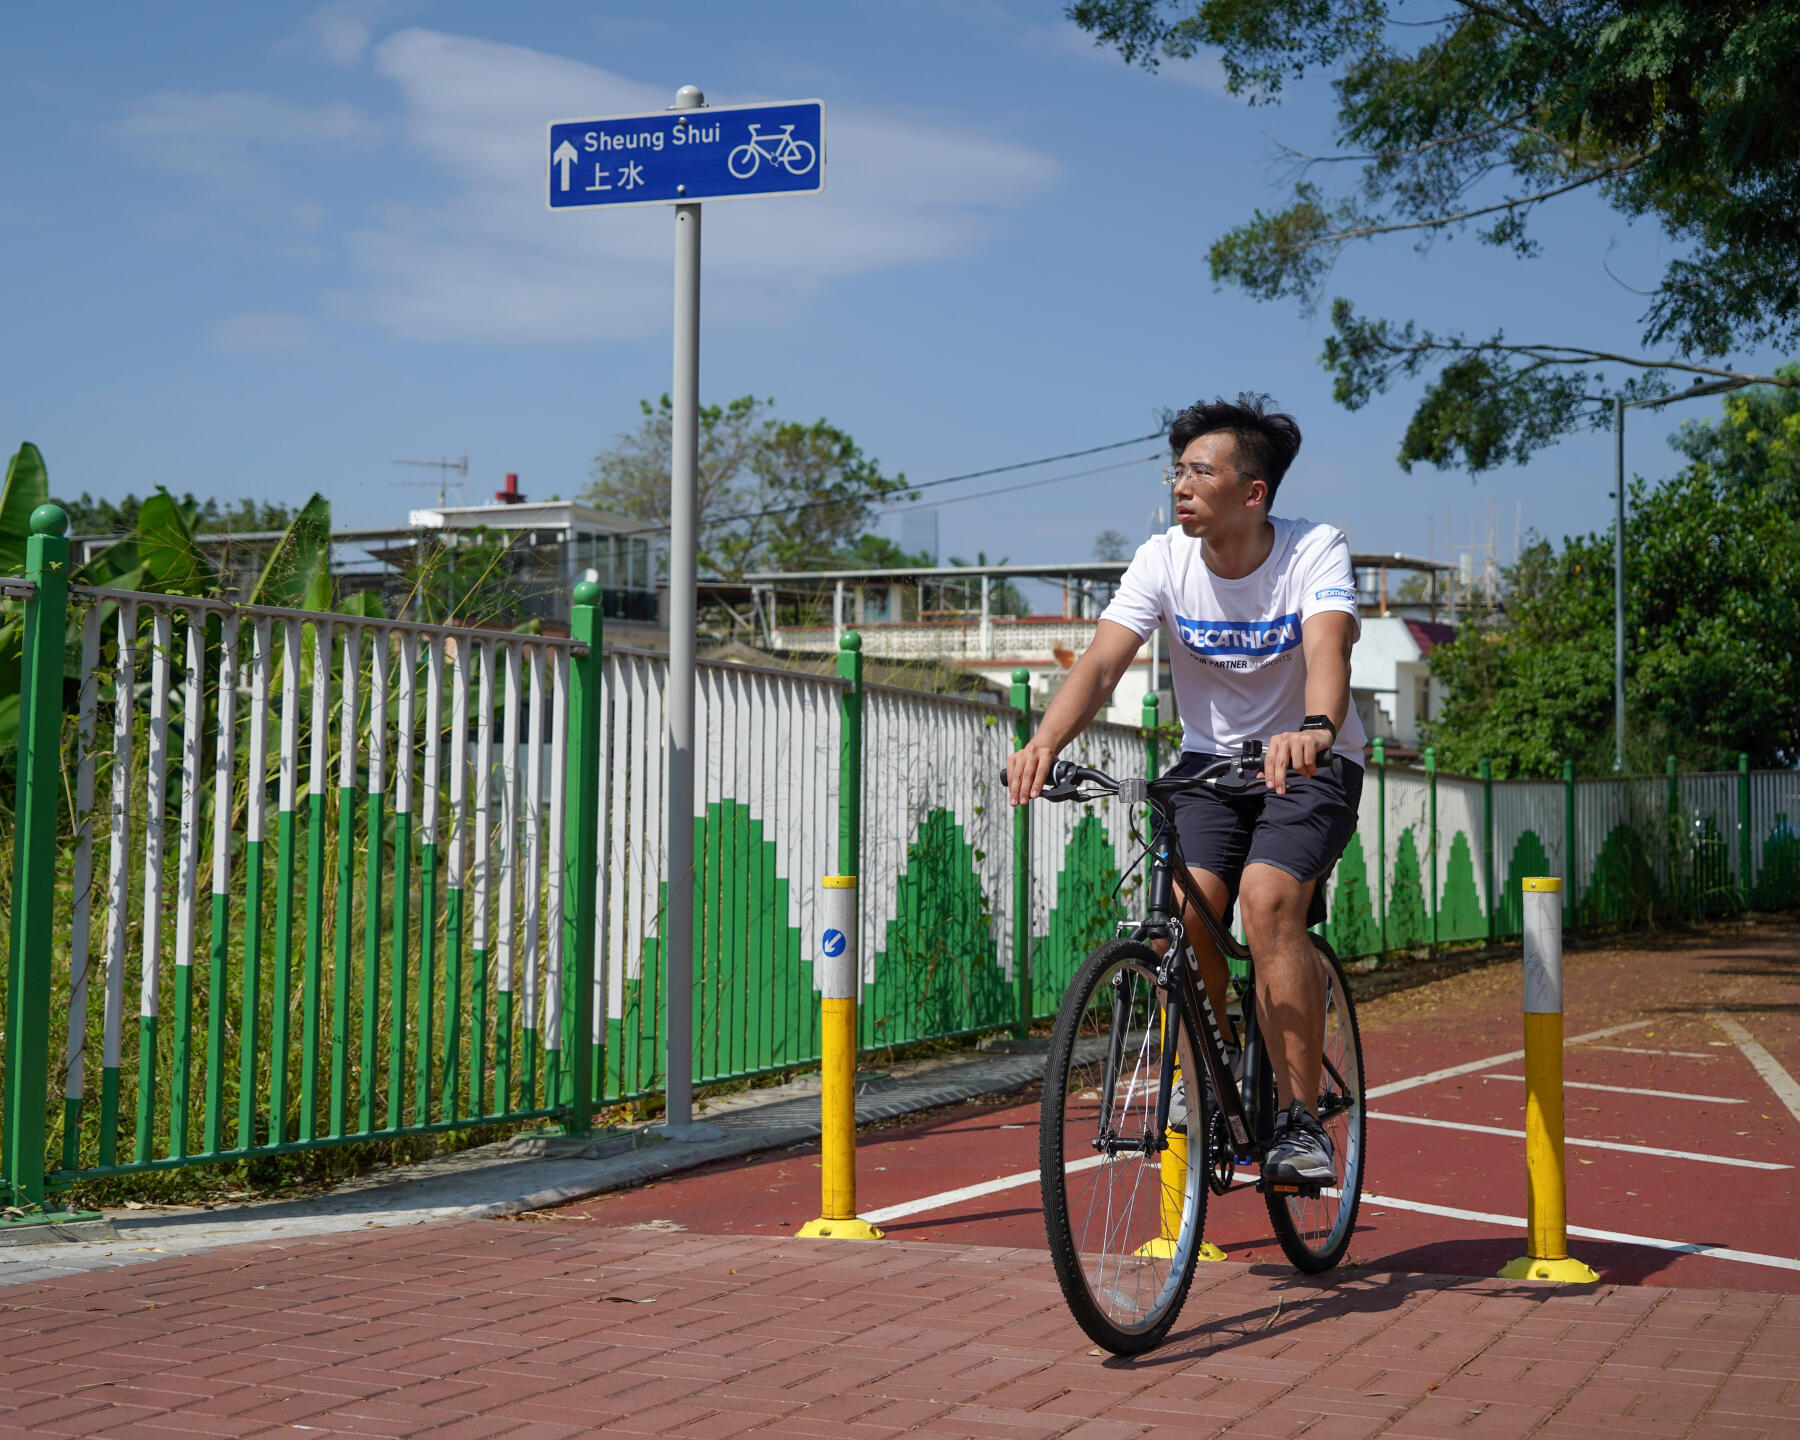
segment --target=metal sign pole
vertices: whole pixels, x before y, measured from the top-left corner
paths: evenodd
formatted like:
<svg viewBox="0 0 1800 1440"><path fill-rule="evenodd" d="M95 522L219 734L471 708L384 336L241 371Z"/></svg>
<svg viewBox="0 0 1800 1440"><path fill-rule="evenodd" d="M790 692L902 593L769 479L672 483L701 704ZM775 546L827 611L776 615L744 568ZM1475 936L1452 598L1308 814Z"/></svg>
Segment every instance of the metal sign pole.
<svg viewBox="0 0 1800 1440"><path fill-rule="evenodd" d="M676 204L671 459L671 540L668 595L669 667L666 700L667 769L666 842L667 907L663 926L666 997L666 1130L686 1133L692 1125L694 870L694 756L697 599L698 410L700 322L701 204ZM702 108L705 96L691 84L678 90L674 109Z"/></svg>
<svg viewBox="0 0 1800 1440"><path fill-rule="evenodd" d="M1614 399L1615 479L1614 615L1615 749L1613 768L1616 773L1623 773L1625 768L1625 734L1626 712L1625 685L1625 616L1624 583L1625 519L1626 513L1624 455L1625 399L1621 396Z"/></svg>
<svg viewBox="0 0 1800 1440"><path fill-rule="evenodd" d="M663 1128L670 1139L703 1139L720 1132L692 1119L694 1040L693 988L694 968L697 565L701 202L708 199L815 194L823 190L825 152L824 105L819 99L709 108L699 87L683 86L667 110L549 123L544 176L547 207L553 212L666 204L675 206L675 266L668 587L669 666L665 696L666 782L664 857L666 908L660 927L663 950L666 1108Z"/></svg>

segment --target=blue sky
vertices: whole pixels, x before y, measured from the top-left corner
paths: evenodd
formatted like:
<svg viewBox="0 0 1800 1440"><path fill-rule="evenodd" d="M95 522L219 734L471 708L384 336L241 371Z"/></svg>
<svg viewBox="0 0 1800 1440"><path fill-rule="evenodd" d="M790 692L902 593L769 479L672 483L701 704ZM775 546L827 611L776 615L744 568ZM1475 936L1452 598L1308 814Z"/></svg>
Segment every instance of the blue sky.
<svg viewBox="0 0 1800 1440"><path fill-rule="evenodd" d="M1326 322L1211 288L1204 253L1216 235L1286 192L1276 141L1319 152L1329 147L1329 91L1308 82L1275 108L1253 109L1223 94L1216 62L1202 60L1150 77L1093 48L1052 3L986 0L481 5L450 0L344 0L318 6L188 2L179 6L14 4L0 25L10 69L0 108L9 139L0 222L8 342L0 352L0 442L38 442L60 493L171 490L297 501L321 489L341 524L388 524L428 498L393 458L469 455L475 500L514 470L532 497L578 493L594 455L670 382L671 212L548 213L542 193L546 121L661 107L691 81L718 104L819 96L828 104L827 194L716 205L706 211L702 393L710 401L755 391L792 419L828 418L915 481L1105 443L1153 430L1157 411L1219 392L1266 389L1299 417L1307 440L1276 509L1343 524L1358 550L1446 551L1493 515L1504 560L1518 523L1557 536L1610 523L1611 436L1571 437L1527 466L1471 479L1393 463L1416 390L1405 388L1354 414L1334 406L1318 356ZM1370 312L1526 338L1636 349L1638 313L1669 252L1658 234L1577 196L1543 218L1544 258L1524 263L1461 237L1417 254L1403 238L1346 254L1332 286ZM1161 494L1152 445L1025 478L1125 460L1120 469L940 508L943 553L1038 562L1087 558L1102 528L1141 538ZM1632 417L1628 463L1650 477L1674 469L1668 412ZM932 491L941 500L1002 481Z"/></svg>

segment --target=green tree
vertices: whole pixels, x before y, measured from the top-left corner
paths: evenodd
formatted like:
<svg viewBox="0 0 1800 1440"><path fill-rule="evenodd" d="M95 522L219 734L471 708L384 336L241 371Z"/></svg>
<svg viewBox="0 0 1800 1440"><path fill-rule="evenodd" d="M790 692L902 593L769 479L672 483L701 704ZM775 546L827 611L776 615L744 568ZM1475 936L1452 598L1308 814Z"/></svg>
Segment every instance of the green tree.
<svg viewBox="0 0 1800 1440"><path fill-rule="evenodd" d="M1567 335L1519 344L1499 329L1472 337L1359 314L1351 299L1333 298L1324 357L1339 402L1354 410L1401 378L1430 377L1401 445L1400 462L1483 469L1526 457L1566 432L1606 422L1610 397L1664 393L1669 375L1751 377L1724 359L1747 346L1788 346L1800 337L1800 110L1791 101L1800 53L1800 7L1787 0L1447 0L1425 19L1392 0L1076 0L1067 15L1127 61L1152 69L1162 60L1218 49L1231 91L1256 104L1278 100L1284 81L1316 68L1331 75L1336 93L1335 155L1289 153L1301 170L1288 203L1230 230L1210 248L1212 278L1263 299L1290 298L1310 310L1324 302L1336 259L1351 244L1405 233L1420 243L1473 228L1480 241L1529 257L1539 249L1530 227L1540 206L1585 189L1629 219L1652 219L1668 237L1670 258L1642 316L1642 353L1614 353ZM1326 165L1355 166L1355 180L1339 187L1319 181Z"/></svg>
<svg viewBox="0 0 1800 1440"><path fill-rule="evenodd" d="M884 536L866 532L856 538L855 542L836 556L843 568L853 569L910 568L925 568L934 566L935 562L929 552L907 552L896 542Z"/></svg>
<svg viewBox="0 0 1800 1440"><path fill-rule="evenodd" d="M1128 538L1120 532L1110 528L1100 532L1095 538L1093 550L1093 559L1101 561L1124 561L1131 558L1132 549Z"/></svg>
<svg viewBox="0 0 1800 1440"><path fill-rule="evenodd" d="M1018 587L1010 580L1001 579L990 582L988 608L990 616L1019 618L1031 615L1030 605ZM946 578L943 585L945 602L966 611L980 608L980 586L978 581L965 582ZM971 567L971 561L953 555L948 562L951 567ZM985 567L990 563L984 551L978 551L973 567ZM1004 565L1010 562L1004 557L993 564Z"/></svg>
<svg viewBox="0 0 1800 1440"><path fill-rule="evenodd" d="M1755 390L1728 397L1720 421L1685 425L1674 440L1693 460L1674 478L1654 487L1635 481L1627 523L1627 764L1633 771L1656 771L1670 753L1686 768L1733 768L1741 751L1757 765L1788 765L1800 756L1800 709L1792 701L1800 681L1800 509L1793 500L1800 477L1800 391ZM1503 612L1464 622L1453 642L1433 652L1432 668L1450 692L1430 734L1446 768L1471 773L1480 757L1491 757L1499 775L1551 776L1569 756L1587 773L1601 773L1611 764L1613 543L1609 533L1566 538L1560 551L1538 539L1508 572L1511 590Z"/></svg>
<svg viewBox="0 0 1800 1440"><path fill-rule="evenodd" d="M285 530L296 517L297 511L284 504L243 498L223 501L213 496L201 502L190 492L175 501L190 516L195 534L279 532ZM70 534L91 537L122 536L134 533L145 500L130 492L117 501L94 497L84 490L77 499L60 501L70 519Z"/></svg>
<svg viewBox="0 0 1800 1440"><path fill-rule="evenodd" d="M773 401L746 395L723 405L700 408L698 531L701 567L731 581L757 570L828 569L842 563L846 552L855 550L881 502L903 498L908 493L903 475L888 476L846 433L821 419L809 425L773 418ZM668 524L672 403L666 394L657 403L641 402L642 421L595 459L585 500L662 529Z"/></svg>

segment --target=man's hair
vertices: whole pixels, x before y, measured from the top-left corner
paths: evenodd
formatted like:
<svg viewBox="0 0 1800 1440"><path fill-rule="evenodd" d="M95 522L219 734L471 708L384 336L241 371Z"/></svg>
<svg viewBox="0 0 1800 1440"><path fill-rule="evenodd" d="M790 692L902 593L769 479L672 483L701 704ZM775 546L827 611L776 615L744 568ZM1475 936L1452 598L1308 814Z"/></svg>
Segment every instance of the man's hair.
<svg viewBox="0 0 1800 1440"><path fill-rule="evenodd" d="M1179 460L1187 446L1202 435L1222 431L1233 435L1240 472L1247 478L1261 478L1267 486L1266 510L1271 509L1279 486L1301 445L1301 433L1296 421L1288 414L1270 409L1271 396L1243 391L1235 403L1219 398L1211 402L1197 402L1181 412L1171 425L1169 437L1173 459Z"/></svg>

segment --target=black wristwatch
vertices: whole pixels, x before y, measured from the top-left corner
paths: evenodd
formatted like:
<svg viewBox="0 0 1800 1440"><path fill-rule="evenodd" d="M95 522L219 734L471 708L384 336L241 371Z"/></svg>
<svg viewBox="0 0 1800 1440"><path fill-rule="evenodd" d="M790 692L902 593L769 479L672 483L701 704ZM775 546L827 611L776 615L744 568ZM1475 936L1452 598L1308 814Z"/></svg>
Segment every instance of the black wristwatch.
<svg viewBox="0 0 1800 1440"><path fill-rule="evenodd" d="M1304 717L1300 730L1326 730L1330 732L1331 737L1334 743L1338 734L1338 728L1326 714L1312 714Z"/></svg>

